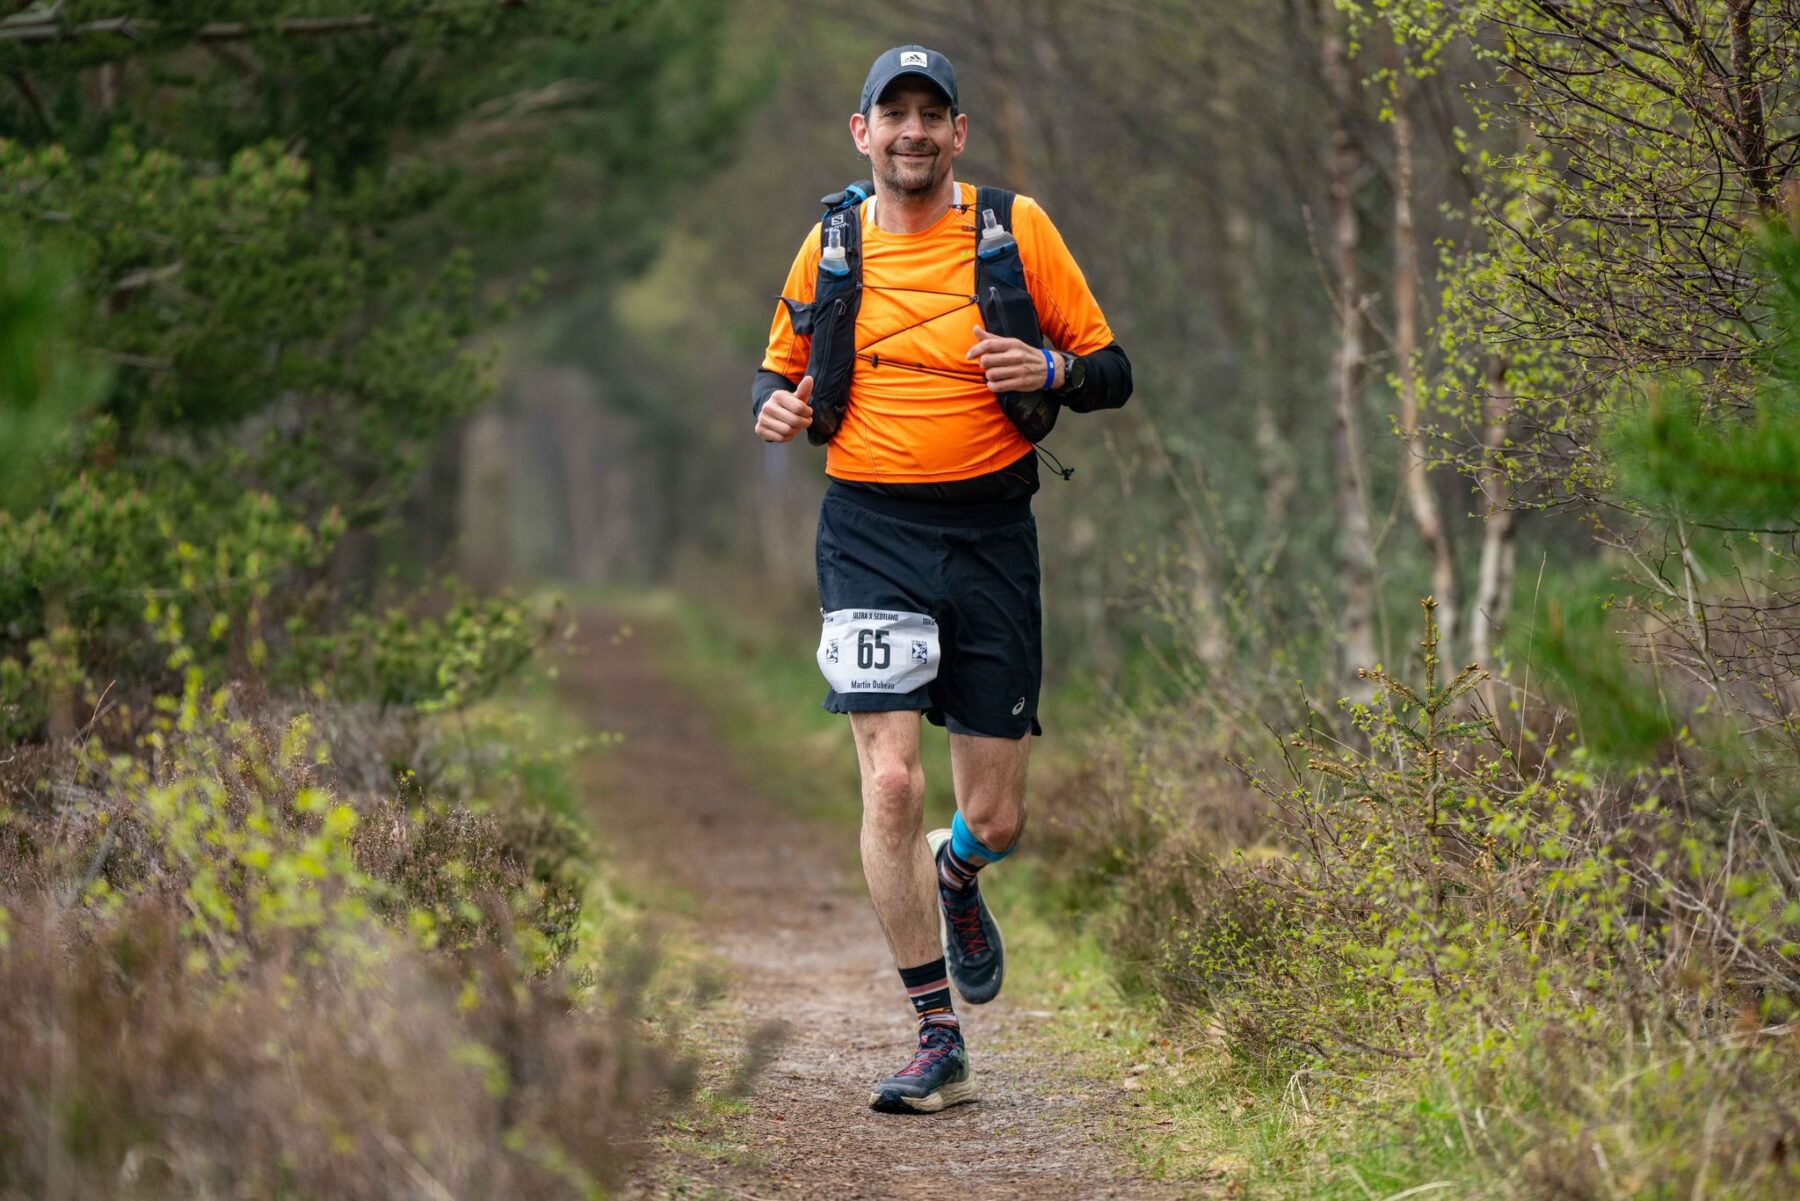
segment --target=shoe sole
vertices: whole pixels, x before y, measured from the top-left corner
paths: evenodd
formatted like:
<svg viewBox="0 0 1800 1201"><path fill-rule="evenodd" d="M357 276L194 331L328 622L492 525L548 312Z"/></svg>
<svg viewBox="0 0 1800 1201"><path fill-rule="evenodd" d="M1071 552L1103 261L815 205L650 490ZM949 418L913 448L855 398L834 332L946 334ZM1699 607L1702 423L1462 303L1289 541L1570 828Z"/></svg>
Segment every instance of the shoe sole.
<svg viewBox="0 0 1800 1201"><path fill-rule="evenodd" d="M979 1099L972 1072L961 1081L950 1083L923 1097L899 1096L887 1099L879 1090L871 1092L869 1105L877 1112L901 1114L912 1113L934 1113L954 1105Z"/></svg>
<svg viewBox="0 0 1800 1201"><path fill-rule="evenodd" d="M967 1003L973 1005L986 1004L997 998L1004 978L1004 940L1000 925L990 908L989 915L1002 956L1002 965L992 994L978 1000L965 995L961 986L951 973L951 980L959 996ZM951 841L951 831L946 828L939 828L927 834L928 844L934 863L940 847ZM949 935L946 920L941 902L937 907L940 919L940 943L948 958Z"/></svg>

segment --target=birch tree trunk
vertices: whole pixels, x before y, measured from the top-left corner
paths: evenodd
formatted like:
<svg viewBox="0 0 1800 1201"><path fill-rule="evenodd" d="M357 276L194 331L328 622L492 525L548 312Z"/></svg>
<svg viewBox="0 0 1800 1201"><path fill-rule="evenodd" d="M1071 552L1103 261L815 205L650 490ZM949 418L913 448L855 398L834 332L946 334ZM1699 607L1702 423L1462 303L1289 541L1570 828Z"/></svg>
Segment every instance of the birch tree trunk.
<svg viewBox="0 0 1800 1201"><path fill-rule="evenodd" d="M1332 380L1332 400L1338 511L1338 555L1341 589L1340 666L1351 695L1363 698L1371 694L1373 685L1356 677L1356 669L1373 666L1377 660L1374 637L1375 575L1371 528L1362 476L1362 454L1358 412L1364 368L1362 286L1357 261L1360 224L1355 202L1356 178L1362 161L1349 124L1356 93L1348 63L1342 19L1334 0L1318 0L1321 72L1330 102L1330 133L1326 162L1331 214L1331 262L1335 278L1339 333Z"/></svg>
<svg viewBox="0 0 1800 1201"><path fill-rule="evenodd" d="M1489 669L1499 666L1494 660L1512 596L1516 557L1515 537L1518 515L1513 505L1515 487L1512 475L1500 462L1501 452L1513 441L1515 396L1508 378L1508 358L1497 352L1488 361L1483 406L1483 453L1475 479L1481 496L1482 542L1476 592L1469 615L1471 659ZM1531 198L1527 220L1535 225L1549 215L1551 200L1541 196ZM1522 123L1517 130L1519 150L1528 152L1539 143L1530 123ZM1482 691L1489 708L1497 712L1497 684L1491 679Z"/></svg>
<svg viewBox="0 0 1800 1201"><path fill-rule="evenodd" d="M1513 485L1507 471L1496 463L1496 456L1510 438L1513 398L1506 377L1506 361L1497 355L1490 359L1485 402L1484 455L1478 477L1481 499L1483 537L1477 588L1470 619L1472 658L1488 667L1503 624L1512 591L1516 553L1516 514L1512 507Z"/></svg>
<svg viewBox="0 0 1800 1201"><path fill-rule="evenodd" d="M1431 557L1432 593L1437 598L1442 654L1447 661L1455 662L1457 610L1455 558L1447 527L1430 480L1421 439L1418 376L1414 366L1418 351L1419 267L1413 207L1413 130L1408 106L1406 65L1390 59L1393 70L1393 117L1395 160L1393 289L1395 310L1395 352L1398 374L1398 398L1401 441L1400 479L1417 530Z"/></svg>

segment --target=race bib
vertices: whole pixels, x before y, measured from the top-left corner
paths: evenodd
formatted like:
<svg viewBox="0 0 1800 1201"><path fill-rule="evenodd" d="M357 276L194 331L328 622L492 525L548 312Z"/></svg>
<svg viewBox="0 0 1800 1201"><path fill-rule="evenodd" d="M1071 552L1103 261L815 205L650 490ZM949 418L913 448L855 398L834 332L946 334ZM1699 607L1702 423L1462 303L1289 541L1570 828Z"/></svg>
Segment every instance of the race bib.
<svg viewBox="0 0 1800 1201"><path fill-rule="evenodd" d="M826 614L816 661L832 689L838 693L909 692L936 678L940 659L939 629L935 619L922 614L880 609L842 609Z"/></svg>

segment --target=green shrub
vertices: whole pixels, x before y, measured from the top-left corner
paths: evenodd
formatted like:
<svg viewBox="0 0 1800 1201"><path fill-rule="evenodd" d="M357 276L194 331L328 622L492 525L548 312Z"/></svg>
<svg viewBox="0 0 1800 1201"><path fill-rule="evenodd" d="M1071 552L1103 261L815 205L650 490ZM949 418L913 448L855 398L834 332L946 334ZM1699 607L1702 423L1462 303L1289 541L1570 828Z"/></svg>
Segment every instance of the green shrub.
<svg viewBox="0 0 1800 1201"><path fill-rule="evenodd" d="M1376 671L1377 696L1351 716L1366 741L1358 747L1299 735L1292 744L1306 756L1286 789L1266 785L1281 817L1285 852L1224 858L1198 884L1200 919L1178 951L1194 983L1246 1047L1286 1068L1330 1063L1360 1067L1422 1055L1484 1055L1503 1050L1519 1008L1560 1011L1573 1022L1614 1001L1716 1016L1699 1024L1710 1030L1749 1003L1768 1021L1785 1021L1800 998L1800 975L1791 962L1800 938L1800 911L1787 880L1771 871L1785 842L1768 824L1749 824L1724 844L1673 808L1652 779L1619 790L1583 769L1581 749L1564 744L1526 768L1489 718L1458 712L1482 676L1471 667L1439 683L1435 628L1427 601L1423 688ZM1487 1033L1478 1046L1445 1045L1445 1033L1477 1022Z"/></svg>
<svg viewBox="0 0 1800 1201"><path fill-rule="evenodd" d="M1764 814L1744 813L1724 828L1690 810L1676 772L1603 776L1579 741L1551 726L1538 742L1506 738L1480 704L1481 671L1471 666L1445 678L1430 601L1425 604L1422 680L1415 684L1378 669L1371 702L1346 705L1348 733L1331 739L1320 723L1290 739L1285 785L1255 774L1272 826L1234 849L1191 818L1179 857L1164 859L1144 832L1175 828L1146 818L1144 771L1105 777L1114 792L1088 818L1119 847L1112 919L1131 953L1156 956L1148 975L1175 1017L1228 1057L1239 1079L1267 1089L1336 1157L1400 1188L1414 1177L1378 1175L1396 1141L1412 1148L1409 1162L1498 1196L1686 1195L1729 1183L1737 1196L1783 1196L1800 1177L1787 1147L1800 1077L1800 880L1795 842ZM1203 813L1216 780L1190 774L1185 806ZM1176 753L1139 745L1135 762L1173 761ZM1172 786L1155 811L1180 812L1180 789Z"/></svg>

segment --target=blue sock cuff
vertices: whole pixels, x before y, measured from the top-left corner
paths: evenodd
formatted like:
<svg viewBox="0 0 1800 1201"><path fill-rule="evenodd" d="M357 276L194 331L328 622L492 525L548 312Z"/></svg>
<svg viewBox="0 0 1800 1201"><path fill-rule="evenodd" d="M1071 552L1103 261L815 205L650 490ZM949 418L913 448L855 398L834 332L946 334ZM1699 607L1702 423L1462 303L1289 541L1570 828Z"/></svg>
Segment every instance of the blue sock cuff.
<svg viewBox="0 0 1800 1201"><path fill-rule="evenodd" d="M973 834L964 822L962 815L959 811L952 819L950 847L953 853L966 862L980 861L989 864L997 862L1011 854L1016 845L1004 851L996 851L988 847Z"/></svg>

